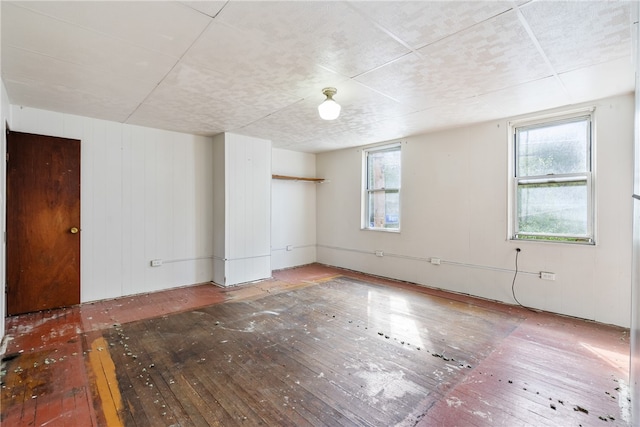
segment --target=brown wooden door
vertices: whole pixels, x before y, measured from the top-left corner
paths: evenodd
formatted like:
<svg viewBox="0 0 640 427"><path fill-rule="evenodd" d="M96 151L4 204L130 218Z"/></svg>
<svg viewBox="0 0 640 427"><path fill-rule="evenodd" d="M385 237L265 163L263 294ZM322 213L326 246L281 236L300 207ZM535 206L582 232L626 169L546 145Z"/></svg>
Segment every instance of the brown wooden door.
<svg viewBox="0 0 640 427"><path fill-rule="evenodd" d="M80 299L80 141L76 140L13 132L8 132L7 137L7 210L6 261L7 313L11 315L78 304Z"/></svg>

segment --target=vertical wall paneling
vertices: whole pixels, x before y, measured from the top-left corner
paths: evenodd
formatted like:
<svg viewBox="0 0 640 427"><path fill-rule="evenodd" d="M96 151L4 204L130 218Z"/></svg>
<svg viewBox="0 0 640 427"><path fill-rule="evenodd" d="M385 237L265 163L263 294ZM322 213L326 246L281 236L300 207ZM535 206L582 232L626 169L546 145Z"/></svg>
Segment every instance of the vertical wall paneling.
<svg viewBox="0 0 640 427"><path fill-rule="evenodd" d="M516 247L520 247L518 279L515 287L518 299L524 304L541 309L616 325L629 327L631 266L630 241L632 222L630 194L632 190L633 95L623 95L573 107L596 107L596 133L597 245L512 241L507 239L508 205L508 119L500 120L410 137L403 144L401 233L360 230L360 194L362 149L353 148L317 154L317 175L331 181L317 187L317 258L319 262L514 304L511 293ZM540 271L555 272L556 281L543 281L537 276ZM432 265L428 261L432 256L444 260L440 265ZM375 257L376 249L385 252L385 257Z"/></svg>
<svg viewBox="0 0 640 427"><path fill-rule="evenodd" d="M145 246L144 252L146 261L148 260L160 258L157 231L157 226L158 216L156 199L158 191L158 187L156 179L157 145L155 142L155 131L144 134L143 139L145 148L144 179L145 185L144 196L144 205L145 213L144 222L139 225L145 228L144 238ZM152 269L146 267L143 292L149 292L155 287L154 283L159 277L160 272L159 268Z"/></svg>
<svg viewBox="0 0 640 427"><path fill-rule="evenodd" d="M64 124L61 135L53 135L77 139L81 141L81 166L81 184L80 242L81 254L80 265L81 301L89 300L94 293L93 288L82 287L82 283L90 283L94 273L94 263L86 263L85 259L92 259L94 252L93 241L94 227L88 228L83 225L93 223L93 203L94 193L91 189L91 183L95 174L93 165L94 145L87 143L85 135L92 135L92 124L91 120L83 117L70 115L60 117ZM34 125L27 120L32 120L36 111L21 111L18 115L25 122L20 125L21 129L29 129ZM15 111L18 107L13 106L11 110Z"/></svg>
<svg viewBox="0 0 640 427"><path fill-rule="evenodd" d="M271 141L228 133L214 138L217 175L224 173L224 183L217 181L214 185L215 215L216 230L214 234L214 274L216 283L227 286L271 277L271 255L270 251L271 239Z"/></svg>
<svg viewBox="0 0 640 427"><path fill-rule="evenodd" d="M175 193L172 192L173 186L172 180L174 176L173 173L174 145L168 135L163 132L158 131L156 142L156 154L155 173L157 185L156 186L156 204L155 209L157 213L157 217L156 230L158 255L150 257L166 260L176 259L178 256L174 251L174 232L173 223L174 218L178 221L179 217L174 215L181 209L176 204ZM164 289L170 285L175 267L175 263L168 263L163 266L169 271L153 282L160 289ZM150 271L160 271L160 268L155 268Z"/></svg>
<svg viewBox="0 0 640 427"><path fill-rule="evenodd" d="M108 278L105 284L105 293L109 295L120 296L122 292L123 260L121 254L124 243L122 234L123 224L122 214L123 210L123 197L122 138L122 125L111 122L106 122L105 131L106 141L119 141L119 144L108 144L105 161L106 170L103 174L109 178L104 199L108 200L108 205L106 210L105 229L114 231L109 233L105 253L105 264L109 270L106 276Z"/></svg>
<svg viewBox="0 0 640 427"><path fill-rule="evenodd" d="M634 11L635 18L634 31L634 54L636 73L636 84L634 118L635 118L633 183L633 233L632 237L633 247L631 294L631 309L630 346L630 376L631 412L632 419L630 425L640 425L640 199L635 199L640 196L640 67L640 23L640 8L636 3Z"/></svg>
<svg viewBox="0 0 640 427"><path fill-rule="evenodd" d="M0 239L0 281L1 285L0 292L0 342L3 339L5 332L6 300L5 302L6 280L5 257L6 251L5 238ZM1 119L0 129L1 133L0 138L0 152L3 156L6 151L6 125L13 127L10 116L10 106L4 83L0 81L0 121ZM5 201L6 189L6 162L2 161L0 164L0 213L1 235L4 236L6 231L5 219L6 209Z"/></svg>
<svg viewBox="0 0 640 427"><path fill-rule="evenodd" d="M172 157L169 161L171 168L170 172L165 170L165 175L168 180L166 191L171 192L173 202L172 207L172 216L176 221L170 221L168 225L171 231L170 235L171 239L170 246L172 252L171 259L175 259L179 254L187 252L186 241L192 242L197 245L197 234L192 231L197 223L197 218L191 222L184 214L190 208L188 203L192 202L196 184L193 180L187 165L193 164L193 147L189 147L183 150L172 150ZM179 275L184 274L182 263L171 263L172 275ZM183 205L187 209L182 209ZM197 212L194 205L193 209Z"/></svg>
<svg viewBox="0 0 640 427"><path fill-rule="evenodd" d="M212 140L199 140L192 150L190 159L185 159L185 165L190 166L187 170L190 181L186 184L189 188L189 196L186 203L195 210L195 221L191 221L188 215L184 215L183 219L187 224L192 223L192 237L195 241L195 245L190 249L198 254L205 253L211 255L206 259L199 259L197 264L196 277L200 277L211 270L211 258L213 254L212 237L214 232L213 217L213 196L211 187L214 180L213 159L213 149ZM205 180L198 171L206 171ZM206 193L208 197L201 197Z"/></svg>
<svg viewBox="0 0 640 427"><path fill-rule="evenodd" d="M134 257L133 242L135 238L133 234L135 226L133 220L133 209L132 211L134 190L133 179L133 142L132 129L128 127L122 129L121 152L120 150L121 158L122 172L121 176L122 180L121 186L122 190L121 199L121 236L122 242L120 255L122 268L121 275L121 294L127 289L131 288L134 282L133 276L134 272L130 260Z"/></svg>
<svg viewBox="0 0 640 427"><path fill-rule="evenodd" d="M318 184L309 182L281 180L274 179L271 183L272 187L271 196L271 240L272 268L275 270L313 263L316 259L316 189L320 186L331 185L330 180L324 184ZM272 149L272 173L278 175L316 178L316 155L280 149Z"/></svg>
<svg viewBox="0 0 640 427"><path fill-rule="evenodd" d="M213 175L212 185L213 201L213 260L214 282L223 285L226 283L225 274L225 262L226 258L225 249L227 245L226 240L225 217L226 219L226 205L225 201L227 192L226 188L225 169L225 134L220 134L213 137L213 159L212 163Z"/></svg>
<svg viewBox="0 0 640 427"><path fill-rule="evenodd" d="M211 166L213 159L213 146L210 138L146 128L35 109L9 106L15 121L14 129L18 131L81 139L81 298L83 302L153 291L191 284L211 281L213 277L212 257L213 203L213 172ZM150 267L151 259L161 259L165 262L159 267ZM201 227L196 234L193 223Z"/></svg>
<svg viewBox="0 0 640 427"><path fill-rule="evenodd" d="M128 265L131 270L131 281L123 284L126 293L137 293L145 291L146 275L150 261L146 253L146 218L148 211L145 201L146 183L146 156L147 148L144 142L144 128L132 127L128 129L130 141L130 157L127 161L131 168L124 185L130 188L130 197L124 199L130 214L130 228L124 232L129 231L131 258L122 258L128 261Z"/></svg>

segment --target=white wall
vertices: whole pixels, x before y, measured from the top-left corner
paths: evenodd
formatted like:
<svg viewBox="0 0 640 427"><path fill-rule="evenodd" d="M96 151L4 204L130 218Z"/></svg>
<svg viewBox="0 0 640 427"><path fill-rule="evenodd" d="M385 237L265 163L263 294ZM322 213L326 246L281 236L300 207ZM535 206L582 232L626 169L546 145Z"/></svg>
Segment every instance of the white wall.
<svg viewBox="0 0 640 427"><path fill-rule="evenodd" d="M632 310L630 333L630 381L632 413L632 420L634 420L636 425L640 424L640 200L634 200L634 216L633 249L632 292L631 302ZM634 161L635 165L634 194L636 196L640 195L640 93L636 92L636 124ZM638 73L636 73L636 82L640 81Z"/></svg>
<svg viewBox="0 0 640 427"><path fill-rule="evenodd" d="M312 182L280 180L272 180L271 218L272 240L271 244L272 266L274 270L308 264L316 261L316 187L323 184L317 184ZM307 153L303 153L280 149L272 149L272 173L278 175L312 178L316 178L316 155Z"/></svg>
<svg viewBox="0 0 640 427"><path fill-rule="evenodd" d="M213 236L214 248L214 282L224 286L229 286L271 277L271 254L270 250L271 238L271 141L229 133L217 135L213 138L215 167L217 170L212 193L215 201L213 221L216 226Z"/></svg>
<svg viewBox="0 0 640 427"><path fill-rule="evenodd" d="M213 146L210 138L158 130L36 109L11 106L13 131L81 139L81 302L90 301L158 290L213 280L212 261L213 208L212 181ZM160 267L150 267L151 259L162 259L165 263Z"/></svg>
<svg viewBox="0 0 640 427"><path fill-rule="evenodd" d="M516 247L522 248L519 260L520 273L516 283L516 296L524 305L610 324L629 326L630 310L632 153L633 131L633 97L629 95L595 102L596 140L597 246L511 241L507 239L508 215L508 119L451 130L406 138L402 145L402 178L401 233L366 231L360 229L361 177L362 149L347 149L317 155L317 174L331 181L317 188L317 258L319 262L444 289L512 303L511 289ZM539 271L556 272L556 281L543 281L536 276ZM432 257L442 258L443 265L431 265L427 260ZM385 257L375 257L375 250L384 250Z"/></svg>
<svg viewBox="0 0 640 427"><path fill-rule="evenodd" d="M630 378L632 425L640 425L640 200L634 200L633 260L632 281L632 297L631 301L632 311L630 334ZM640 18L640 8L636 7L634 12L637 20L634 24L634 32L636 42L634 45L634 54L636 73L635 113L634 160L633 192L635 196L640 195L640 80L640 44L636 41L640 39L640 26L638 22Z"/></svg>
<svg viewBox="0 0 640 427"><path fill-rule="evenodd" d="M6 304L5 297L6 283L5 256L6 252L5 239L0 239L0 332L0 342L5 335L5 324L4 319L6 315ZM0 122L1 120L0 130L2 133L0 136L0 153L6 153L6 126L8 122L11 129L10 110L10 106L6 89L3 82L0 81ZM5 223L6 211L5 206L6 184L6 162L0 160L0 222L1 226L0 235L4 236L6 229Z"/></svg>

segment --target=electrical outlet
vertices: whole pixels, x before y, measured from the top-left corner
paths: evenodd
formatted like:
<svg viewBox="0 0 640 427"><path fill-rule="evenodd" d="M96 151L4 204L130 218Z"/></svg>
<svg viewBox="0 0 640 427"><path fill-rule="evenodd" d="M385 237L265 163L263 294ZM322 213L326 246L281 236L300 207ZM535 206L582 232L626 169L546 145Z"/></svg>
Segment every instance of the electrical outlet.
<svg viewBox="0 0 640 427"><path fill-rule="evenodd" d="M441 263L441 259L439 258L432 257L430 260L431 264L436 265L440 265Z"/></svg>
<svg viewBox="0 0 640 427"><path fill-rule="evenodd" d="M378 257L382 257L384 256L384 252L381 250L377 250L376 249L375 254Z"/></svg>
<svg viewBox="0 0 640 427"><path fill-rule="evenodd" d="M152 262L150 263L152 267L157 267L162 266L162 260L160 259L155 259L150 261Z"/></svg>
<svg viewBox="0 0 640 427"><path fill-rule="evenodd" d="M541 271L540 274L540 279L545 280L553 281L557 278L556 277L555 273L549 272L545 272Z"/></svg>

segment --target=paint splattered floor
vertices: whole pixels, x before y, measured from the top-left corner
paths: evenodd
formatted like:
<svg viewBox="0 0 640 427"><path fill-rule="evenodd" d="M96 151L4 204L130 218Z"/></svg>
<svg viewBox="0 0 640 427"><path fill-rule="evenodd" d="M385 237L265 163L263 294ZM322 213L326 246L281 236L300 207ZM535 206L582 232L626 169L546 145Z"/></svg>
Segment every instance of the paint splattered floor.
<svg viewBox="0 0 640 427"><path fill-rule="evenodd" d="M274 272L274 279L226 290L208 284L8 318L2 369L1 424L20 426L110 426L303 425L538 426L628 426L628 334L627 330L428 289L317 265Z"/></svg>

